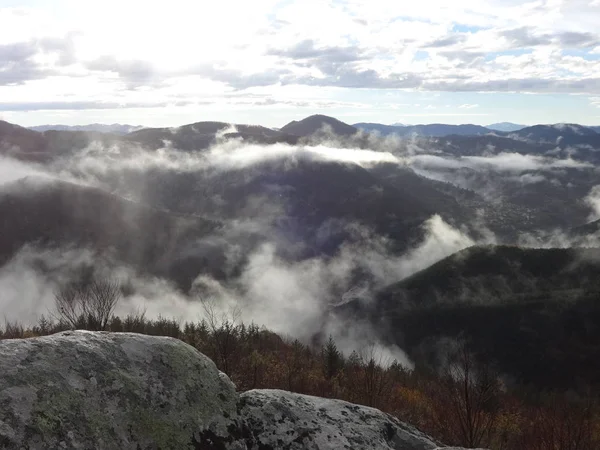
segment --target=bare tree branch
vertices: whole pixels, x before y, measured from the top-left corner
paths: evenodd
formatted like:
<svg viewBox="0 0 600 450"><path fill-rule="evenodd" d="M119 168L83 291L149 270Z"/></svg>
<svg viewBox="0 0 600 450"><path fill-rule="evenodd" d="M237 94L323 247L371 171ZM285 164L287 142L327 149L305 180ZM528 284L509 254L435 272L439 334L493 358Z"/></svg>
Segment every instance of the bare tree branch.
<svg viewBox="0 0 600 450"><path fill-rule="evenodd" d="M85 282L75 282L62 286L55 294L56 319L67 323L73 328L84 328L94 330L105 330L121 297L120 284L116 281L106 278L99 278L95 277Z"/></svg>

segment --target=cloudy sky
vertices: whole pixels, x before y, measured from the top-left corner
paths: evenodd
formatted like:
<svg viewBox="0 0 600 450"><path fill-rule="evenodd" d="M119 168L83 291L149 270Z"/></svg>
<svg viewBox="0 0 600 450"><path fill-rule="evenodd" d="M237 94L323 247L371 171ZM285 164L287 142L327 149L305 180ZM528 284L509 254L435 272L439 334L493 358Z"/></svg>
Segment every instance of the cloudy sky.
<svg viewBox="0 0 600 450"><path fill-rule="evenodd" d="M117 122L153 126L217 120L278 126L314 113L333 115L347 122L416 123L486 123L509 121L526 124L564 122L600 125L600 0L429 0L409 1L387 0L217 0L171 0L167 2L132 0L0 0L0 118L24 125L52 123L79 124L94 122Z"/></svg>

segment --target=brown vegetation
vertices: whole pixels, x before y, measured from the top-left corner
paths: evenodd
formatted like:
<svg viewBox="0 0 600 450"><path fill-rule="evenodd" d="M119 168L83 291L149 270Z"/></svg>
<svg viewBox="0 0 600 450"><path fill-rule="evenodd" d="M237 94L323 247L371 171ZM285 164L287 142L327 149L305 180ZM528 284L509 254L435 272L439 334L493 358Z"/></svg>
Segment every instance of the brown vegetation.
<svg viewBox="0 0 600 450"><path fill-rule="evenodd" d="M444 367L436 371L418 367L410 371L395 362L384 361L374 347L345 356L339 350L331 337L320 347L308 346L296 340L284 338L262 327L241 323L236 312L219 318L208 305L208 319L182 324L175 320L163 318L152 320L145 318L143 313L123 317L111 317L104 328L109 331L171 336L185 341L213 359L218 366L230 376L240 391L256 388L278 388L306 394L337 398L378 408L411 423L447 444L466 446L478 446L495 450L597 450L600 446L600 416L592 390L586 395L559 392L543 393L502 385L492 367L475 361L464 342L460 343L451 351ZM6 323L0 338L21 338L45 335L72 328L66 321L55 322L42 318L36 326L27 328L15 323Z"/></svg>

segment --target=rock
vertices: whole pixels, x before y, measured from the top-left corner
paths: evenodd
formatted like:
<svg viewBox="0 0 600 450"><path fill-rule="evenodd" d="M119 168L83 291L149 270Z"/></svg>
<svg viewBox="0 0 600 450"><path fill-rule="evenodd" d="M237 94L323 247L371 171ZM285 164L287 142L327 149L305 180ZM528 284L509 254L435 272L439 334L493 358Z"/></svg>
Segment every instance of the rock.
<svg viewBox="0 0 600 450"><path fill-rule="evenodd" d="M155 449L219 448L216 444L230 442L230 449L244 449L245 445L236 442L236 431L242 428L235 422L237 397L233 383L219 371L211 360L190 346L176 339L125 333L98 333L75 331L45 337L21 340L0 341L0 448L7 449Z"/></svg>
<svg viewBox="0 0 600 450"><path fill-rule="evenodd" d="M318 450L350 449L357 450L391 449L396 450L432 450L441 448L431 438L414 428L379 410L342 401L297 394L279 390L253 390L241 394L239 412L252 436L252 442L248 442L249 449L289 450L303 449Z"/></svg>
<svg viewBox="0 0 600 450"><path fill-rule="evenodd" d="M364 450L368 449L423 450L441 449L432 439L414 428L378 410L337 400L332 400L275 390L253 390L238 396L230 379L218 370L212 361L190 346L176 339L135 334L74 331L38 338L0 341L0 449L184 450L266 450L305 449L322 450L341 449Z"/></svg>

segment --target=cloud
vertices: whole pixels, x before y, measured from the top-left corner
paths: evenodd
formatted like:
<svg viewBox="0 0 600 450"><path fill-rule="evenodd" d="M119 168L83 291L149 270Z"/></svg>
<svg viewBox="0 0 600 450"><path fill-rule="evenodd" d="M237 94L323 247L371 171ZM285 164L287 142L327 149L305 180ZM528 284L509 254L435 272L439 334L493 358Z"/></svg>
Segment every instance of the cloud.
<svg viewBox="0 0 600 450"><path fill-rule="evenodd" d="M169 106L183 106L191 104L190 102L181 101L173 102L144 103L142 102L114 102L92 101L52 101L48 102L0 102L0 111L44 111L49 110L53 111L60 110L107 110L129 108L163 108Z"/></svg>
<svg viewBox="0 0 600 450"><path fill-rule="evenodd" d="M280 49L270 49L267 53L271 55L284 57L294 59L319 61L323 59L338 63L357 61L364 58L361 54L361 50L357 47L353 46L345 47L316 47L314 39L307 39L294 44L292 47Z"/></svg>
<svg viewBox="0 0 600 450"><path fill-rule="evenodd" d="M524 26L522 27L503 31L498 34L509 41L514 48L520 49L539 46L546 46L554 44L566 49L571 48L585 49L595 47L600 44L600 36L596 33L588 32L564 31L553 33L535 33L536 30L530 27Z"/></svg>
<svg viewBox="0 0 600 450"><path fill-rule="evenodd" d="M0 86L7 85L19 85L31 80L42 79L59 73L58 68L72 64L75 60L73 39L69 36L61 39L56 38L31 39L31 40L0 45ZM47 62L49 58L54 61Z"/></svg>
<svg viewBox="0 0 600 450"><path fill-rule="evenodd" d="M107 147L103 143L94 141L85 149L58 159L53 163L51 170L63 176L76 174L85 179L87 183L95 184L112 172L128 171L145 172L151 170L161 170L183 172L238 170L271 161L286 160L287 166L292 166L300 160L312 160L335 161L367 167L381 163L403 163L398 158L387 151L335 147L333 141L327 144L294 146L285 144L262 145L247 143L237 139L217 139L216 143L207 150L195 151L180 151L172 147L169 142L165 142L165 147L152 152L147 151L133 143L129 145L117 144ZM235 127L229 127L220 134L236 133ZM390 144L397 141L390 139ZM204 172L208 177L211 172Z"/></svg>
<svg viewBox="0 0 600 450"><path fill-rule="evenodd" d="M470 238L447 224L437 215L424 223L425 239L404 256L398 257L389 253L387 240L360 226L350 225L363 239L345 246L331 258L319 257L293 262L282 258L275 242L266 242L252 252L238 277L222 282L201 274L194 282L191 296L184 295L167 280L141 273L109 257L87 249L75 248L44 249L31 246L24 247L6 264L0 268L0 307L7 311L6 320L21 320L27 324L35 323L42 314L48 316L54 312L54 294L60 285L70 280L83 268L91 268L99 274L120 280L128 289L128 294L123 298L116 312L121 315L144 310L148 318L171 317L183 321L203 318L203 306L198 299L211 297L217 310L226 312L233 306L240 308L243 320L265 326L283 335L289 335L307 342L317 333L332 334L339 339L341 348L349 352L372 344L380 352L410 367L411 363L402 350L395 346L384 345L379 340L379 333L366 323L358 322L351 325L331 314L332 306L353 299L368 303L375 291L388 284L399 280L456 251L474 243ZM356 281L354 274L359 270L364 272L368 278Z"/></svg>
<svg viewBox="0 0 600 450"><path fill-rule="evenodd" d="M156 71L153 66L149 61L139 60L119 60L113 56L104 55L85 64L87 68L93 71L114 72L127 83L128 86L135 87L147 85L152 82L156 75Z"/></svg>
<svg viewBox="0 0 600 450"><path fill-rule="evenodd" d="M530 170L550 170L562 168L590 168L594 165L585 162L581 162L571 159L552 159L516 153L501 153L490 157L480 156L467 156L462 158L475 167L486 168L502 171L519 172Z"/></svg>
<svg viewBox="0 0 600 450"><path fill-rule="evenodd" d="M35 323L42 314L48 316L52 309L55 290L59 284L69 279L73 272L82 266L100 264L101 259L88 250L73 248L68 248L57 250L45 250L29 246L25 246L4 265L0 267L0 306L7 320L18 320L30 325Z"/></svg>
<svg viewBox="0 0 600 450"><path fill-rule="evenodd" d="M590 221L596 220L600 219L600 185L595 185L590 191L584 200L587 205L592 211L588 219Z"/></svg>
<svg viewBox="0 0 600 450"><path fill-rule="evenodd" d="M426 47L435 48L439 48L453 46L464 42L467 40L467 36L464 34L460 34L452 34L435 40L428 44L423 45Z"/></svg>
<svg viewBox="0 0 600 450"><path fill-rule="evenodd" d="M56 180L57 176L51 173L45 168L30 163L26 163L13 159L14 158L0 156L0 189L4 184L8 184L26 177L31 177L32 179L51 180Z"/></svg>
<svg viewBox="0 0 600 450"><path fill-rule="evenodd" d="M222 97L215 101L195 86L203 83L221 91L245 91L265 87L274 92L281 86L309 86L326 89L331 102L350 102L351 95L336 88L465 92L511 92L599 94L599 63L592 53L600 44L597 28L598 10L581 0L572 9L556 2L528 3L489 0L476 4L443 4L435 0L400 8L379 0L369 6L357 1L306 5L298 0L283 2L261 0L252 7L226 1L209 10L178 0L168 10L134 1L126 5L109 0L110 7L80 6L58 0L52 8L40 2L21 12L11 8L0 8L5 26L0 32L0 87L28 84L27 89L3 93L4 109L41 111L56 103L54 110L78 109L92 103L103 109L141 108L147 105L189 106L208 105L222 107ZM245 102L233 102L226 105L320 108L311 101L290 103L275 96L262 100L251 100L249 91ZM145 20L133 24L124 17L136 17L143 6ZM57 92L65 88L68 98L56 99ZM194 78L195 83L182 83L183 78ZM318 40L309 30L320 29ZM119 18L108 13L119 9ZM236 39L228 32L235 27ZM111 23L109 34L106 30L105 23ZM199 47L197 42L211 42Z"/></svg>
<svg viewBox="0 0 600 450"><path fill-rule="evenodd" d="M503 172L547 171L564 168L593 168L592 164L571 159L559 159L530 155L525 155L517 153L506 153L504 152L496 155L486 156L465 156L457 158L428 154L417 155L407 158L408 164L422 170L438 170L468 168L476 170L491 170Z"/></svg>
<svg viewBox="0 0 600 450"><path fill-rule="evenodd" d="M214 296L223 305L241 305L245 320L263 324L277 331L307 340L316 332L331 333L340 338L344 350L372 341L377 343L377 331L363 324L347 325L330 313L336 305L353 300L368 304L377 290L414 273L459 250L477 243L495 243L495 237L489 233L480 233L486 237L477 240L465 231L452 226L436 214L423 223L424 238L403 254L393 253L390 241L367 227L354 223L324 224L320 232L326 235L330 225L353 236L331 256L306 257L300 260L289 257L290 240L278 239L267 221L231 224L231 234L245 227L255 227L264 239L243 249L231 249L231 258L243 263L238 272L226 281L214 279L199 273L194 282L194 292L201 296ZM165 147L154 152L145 151L135 145L106 147L97 142L80 152L55 161L50 167L43 167L0 158L0 182L9 182L27 175L42 175L61 178L76 177L81 181L110 189L115 188L114 179L126 179L135 172L146 174L160 170L178 174L199 173L210 177L212 171L226 171L252 167L265 162L281 160L289 167L303 159L332 161L369 167L379 163L406 164L418 170L440 173L450 170L467 169L483 172L492 171L518 179L523 185L544 181L547 172L568 168L587 169L591 165L574 160L506 153L494 155L456 158L421 153L409 154L407 142L396 139L371 141L379 151L329 144L292 146L281 144L263 146L244 143L235 139L224 141L219 138L211 148L201 152L182 152L165 143ZM133 291L120 305L120 314L144 307L152 318L160 314L185 319L197 319L203 310L195 298L182 294L168 281L124 266L118 261L100 259L92 251L68 249L48 250L26 247L0 270L0 305L23 320L34 320L36 315L52 306L52 291L75 267L92 263L131 284ZM208 235L205 242L192 242L185 248L191 255L210 240L228 240L229 235ZM591 207L600 209L600 194L595 187L588 197ZM401 349L382 346L380 350L399 359L404 358ZM283 215L279 205L271 205L267 219ZM256 204L247 206L265 212L264 206L258 198ZM245 253L245 259L235 255L236 251ZM150 183L158 181L151 175ZM232 126L226 132L236 132Z"/></svg>
<svg viewBox="0 0 600 450"><path fill-rule="evenodd" d="M340 338L340 344L344 349L361 348L367 343L375 345L379 351L410 365L401 349L378 342L378 332L365 324L344 327L331 312L335 305L352 299L368 303L375 291L412 273L474 242L469 236L446 223L437 215L423 223L424 239L403 255L392 253L389 239L360 224L343 222L327 223L315 234L322 236L341 231L353 236L331 256L318 256L300 259L290 257L294 252L288 239L280 239L270 226L264 204L258 203L258 208L264 221L230 222L228 231L221 229L199 242L191 242L185 247L190 256L216 241L228 240L230 256L242 266L226 281L214 279L205 274L199 274L194 282L191 297L180 292L168 281L123 265L120 261L87 249L64 248L46 249L26 246L0 269L0 306L11 312L10 318L31 322L52 308L54 290L80 267L89 266L126 282L133 292L120 303L119 314L145 309L149 317L165 316L194 321L202 315L202 307L195 296L216 298L223 307L238 305L242 308L244 320L267 326L275 331L308 340L316 333L331 333ZM27 176L69 179L75 177L82 182L113 189L112 175L125 176L130 170L146 174L156 170L197 173L213 170L225 171L251 167L263 162L283 159L289 167L298 159L324 160L366 166L382 162L403 163L397 157L387 152L356 149L332 148L326 146L248 145L235 140L224 142L218 141L216 145L204 152L182 152L168 147L154 152L144 151L136 147L105 147L96 141L83 151L55 161L49 168L5 159L0 160L0 181L8 183ZM251 226L263 237L255 243L247 242L236 251L239 242L229 238L233 235L241 236ZM282 212L276 208L271 216L280 218Z"/></svg>

